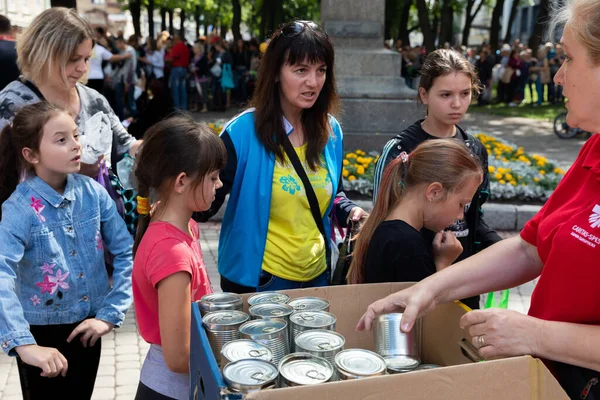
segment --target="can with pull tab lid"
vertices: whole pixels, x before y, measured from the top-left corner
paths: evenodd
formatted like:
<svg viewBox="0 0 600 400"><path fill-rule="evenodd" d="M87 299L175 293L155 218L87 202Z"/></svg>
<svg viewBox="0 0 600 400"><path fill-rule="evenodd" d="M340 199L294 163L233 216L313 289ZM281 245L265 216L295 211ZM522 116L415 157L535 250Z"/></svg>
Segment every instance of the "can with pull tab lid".
<svg viewBox="0 0 600 400"><path fill-rule="evenodd" d="M290 316L291 332L291 339L290 344L292 353L296 350L295 340L300 334L306 331L318 329L325 330L335 331L336 321L336 317L331 313L323 311L303 311L294 313Z"/></svg>
<svg viewBox="0 0 600 400"><path fill-rule="evenodd" d="M257 304L266 303L272 303L287 304L290 299L289 295L282 293L271 291L273 292L264 292L258 293L248 297L247 301L249 307L253 306Z"/></svg>
<svg viewBox="0 0 600 400"><path fill-rule="evenodd" d="M295 340L295 350L298 352L304 352L324 358L333 366L335 365L335 356L344 349L345 339L341 334L327 330L321 330L317 329L304 332L297 336ZM337 380L337 375L334 369L334 373L331 380Z"/></svg>
<svg viewBox="0 0 600 400"><path fill-rule="evenodd" d="M277 364L285 355L289 354L289 339L287 333L287 322L280 319L274 319L268 320L260 319L246 322L238 329L242 338L253 340L269 348L273 354L272 363Z"/></svg>
<svg viewBox="0 0 600 400"><path fill-rule="evenodd" d="M223 377L229 389L233 392L245 394L273 388L276 386L278 375L279 375L277 366L268 361L256 359L244 359L232 362L226 365L223 370Z"/></svg>
<svg viewBox="0 0 600 400"><path fill-rule="evenodd" d="M297 386L311 385L328 382L331 378L333 374L333 368L329 362L323 358L306 353L293 353L283 358L279 364L280 384L281 388Z"/></svg>
<svg viewBox="0 0 600 400"><path fill-rule="evenodd" d="M377 318L375 325L375 351L385 359L390 373L401 373L410 371L416 368L420 363L420 347L419 338L421 323L418 319L413 329L407 333L401 331L400 326L403 314L401 313L383 314Z"/></svg>
<svg viewBox="0 0 600 400"><path fill-rule="evenodd" d="M220 359L222 347L227 343L234 340L240 339L239 327L244 323L249 320L249 315L241 311L231 310L229 311L221 311L211 312L207 314L202 318L203 324L207 332L208 339L212 350L218 364L220 363Z"/></svg>
<svg viewBox="0 0 600 400"><path fill-rule="evenodd" d="M215 293L204 295L199 302L198 301L201 314L203 316L210 312L232 310L242 311L243 305L243 301L240 295L233 293L226 293Z"/></svg>
<svg viewBox="0 0 600 400"><path fill-rule="evenodd" d="M322 298L314 297L306 296L308 297L301 297L290 300L288 304L293 307L295 311L329 311L330 304L328 300Z"/></svg>
<svg viewBox="0 0 600 400"><path fill-rule="evenodd" d="M387 367L385 360L379 355L371 351L360 349L348 349L340 352L335 356L335 364L339 378L342 380L350 380L376 376L385 375Z"/></svg>
<svg viewBox="0 0 600 400"><path fill-rule="evenodd" d="M273 357L271 350L267 347L255 341L246 339L240 339L238 340L230 341L223 346L221 352L221 368L224 368L228 363L244 359L259 359L271 362Z"/></svg>

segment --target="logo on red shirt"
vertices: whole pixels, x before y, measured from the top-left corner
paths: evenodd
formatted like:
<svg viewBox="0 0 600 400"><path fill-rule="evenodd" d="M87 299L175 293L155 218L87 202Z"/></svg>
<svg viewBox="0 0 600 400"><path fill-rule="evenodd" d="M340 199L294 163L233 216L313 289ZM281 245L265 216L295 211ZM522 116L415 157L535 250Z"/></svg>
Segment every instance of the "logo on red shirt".
<svg viewBox="0 0 600 400"><path fill-rule="evenodd" d="M592 228L596 228L600 227L600 205L596 205L593 209L593 213L590 215L589 220L590 223Z"/></svg>

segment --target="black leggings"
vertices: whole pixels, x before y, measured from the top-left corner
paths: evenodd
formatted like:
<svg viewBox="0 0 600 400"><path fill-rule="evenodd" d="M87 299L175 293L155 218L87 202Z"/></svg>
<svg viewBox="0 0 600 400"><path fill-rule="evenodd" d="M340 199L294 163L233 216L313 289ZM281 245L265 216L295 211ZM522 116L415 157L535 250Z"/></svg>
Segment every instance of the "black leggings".
<svg viewBox="0 0 600 400"><path fill-rule="evenodd" d="M173 398L163 395L146 386L140 380L138 387L136 395L134 400L173 400Z"/></svg>
<svg viewBox="0 0 600 400"><path fill-rule="evenodd" d="M46 399L55 397L67 399L90 399L94 388L101 352L101 338L92 347L83 347L79 336L69 343L65 342L74 329L78 326L80 322L72 324L36 326L31 326L30 330L39 346L56 348L68 361L68 369L66 377L58 376L53 378L41 377L41 369L24 363L17 357L18 368L23 396L24 400Z"/></svg>

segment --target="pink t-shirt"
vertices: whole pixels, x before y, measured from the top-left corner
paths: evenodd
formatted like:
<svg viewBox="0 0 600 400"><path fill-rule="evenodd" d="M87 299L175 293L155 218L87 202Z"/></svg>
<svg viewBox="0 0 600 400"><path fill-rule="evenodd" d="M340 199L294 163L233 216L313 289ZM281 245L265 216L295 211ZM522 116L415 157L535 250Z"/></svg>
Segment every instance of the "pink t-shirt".
<svg viewBox="0 0 600 400"><path fill-rule="evenodd" d="M146 342L161 345L159 318L157 285L163 279L177 272L186 271L191 275L191 301L198 301L202 296L213 292L213 290L204 265L203 257L199 242L200 233L198 224L191 219L189 225L192 237L171 224L164 222L154 222L150 224L137 250L134 262L132 280L135 310L139 332Z"/></svg>

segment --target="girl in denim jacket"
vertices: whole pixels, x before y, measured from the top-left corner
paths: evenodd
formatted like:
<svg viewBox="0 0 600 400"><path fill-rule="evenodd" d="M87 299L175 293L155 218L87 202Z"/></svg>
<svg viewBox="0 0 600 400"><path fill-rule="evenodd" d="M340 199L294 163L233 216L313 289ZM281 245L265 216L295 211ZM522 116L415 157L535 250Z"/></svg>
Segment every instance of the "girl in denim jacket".
<svg viewBox="0 0 600 400"><path fill-rule="evenodd" d="M63 398L89 399L92 394L100 357L101 337L122 324L126 312L131 303L132 241L113 201L103 187L90 178L79 175L81 147L78 141L78 130L73 118L63 109L45 102L40 102L21 109L14 118L13 125L6 126L0 135L0 202L2 206L0 226L0 345L7 354L16 356L24 399L35 399L50 395L59 395ZM104 245L115 256L112 288L107 275L104 259Z"/></svg>

